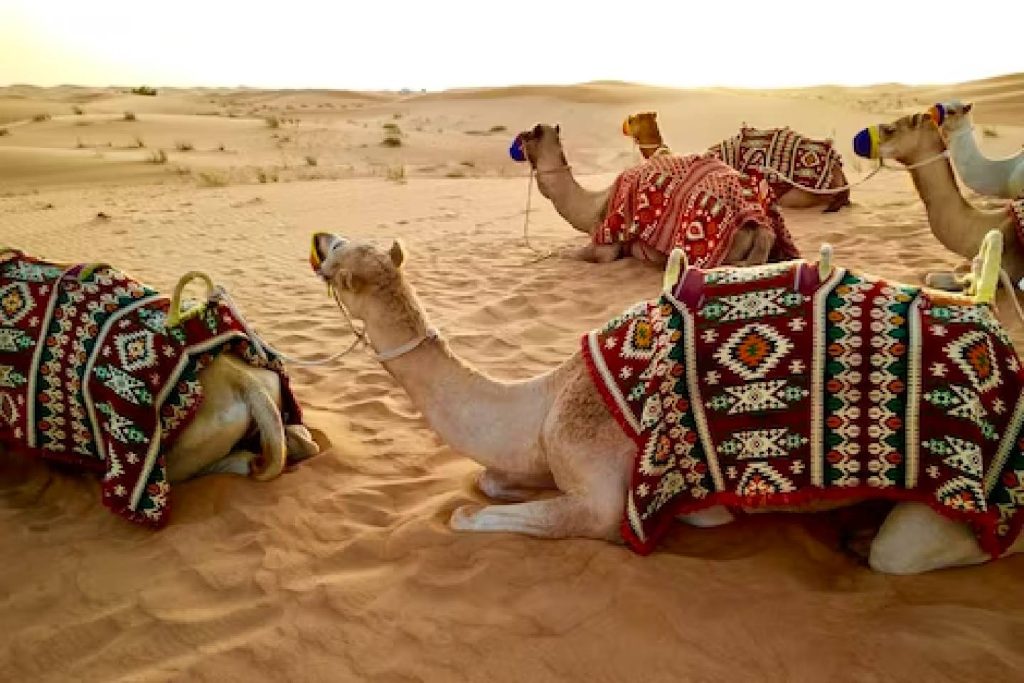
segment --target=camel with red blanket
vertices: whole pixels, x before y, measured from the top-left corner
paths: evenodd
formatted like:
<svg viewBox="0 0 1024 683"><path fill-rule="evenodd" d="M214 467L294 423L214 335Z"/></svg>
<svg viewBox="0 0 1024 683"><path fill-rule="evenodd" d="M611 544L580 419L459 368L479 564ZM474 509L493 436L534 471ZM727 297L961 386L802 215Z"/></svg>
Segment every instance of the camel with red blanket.
<svg viewBox="0 0 1024 683"><path fill-rule="evenodd" d="M524 381L496 381L464 363L432 328L402 268L405 252L397 241L388 252L323 232L313 237L312 266L334 289L347 314L366 322L364 331L384 368L403 386L430 426L451 446L484 466L477 485L486 496L512 504L464 505L453 511L449 525L460 531L521 533L543 538L622 539L639 553L650 553L678 516L693 525L714 526L733 519L727 508L805 510L875 498L898 501L871 544L869 562L878 571L906 574L980 562L1024 549L1019 533L1024 517L1024 381L1020 360L989 307L998 263L998 233L987 244L976 299L935 293L834 266L829 259L707 270L680 267L682 250L674 250L662 295L636 305L606 325L583 336L579 350L552 371Z"/></svg>
<svg viewBox="0 0 1024 683"><path fill-rule="evenodd" d="M605 263L626 255L661 265L675 246L684 249L690 262L703 267L756 265L799 256L767 184L758 176L739 173L716 159L701 155L653 157L640 165L623 172L610 187L602 191L588 191L577 183L563 151L559 128L541 124L518 134L509 153L516 161L528 161L536 175L539 190L572 227L591 236L591 242L576 253L580 259Z"/></svg>
<svg viewBox="0 0 1024 683"><path fill-rule="evenodd" d="M207 472L234 472L265 481L279 476L288 461L300 461L319 453L319 447L301 421L301 410L291 392L280 360L264 350L231 304L216 296L182 315L179 303L184 277L172 302L121 272L104 264L65 265L43 261L12 249L0 250L0 444L10 450L103 473L102 502L114 513L142 525L161 528L170 518L170 484ZM245 449L249 440L258 438L259 456Z"/></svg>
<svg viewBox="0 0 1024 683"><path fill-rule="evenodd" d="M826 204L825 212L834 212L850 204L847 180L843 171L841 157L830 140L817 140L805 137L785 127L761 130L748 127L744 125L739 134L711 147L708 151L738 170L744 172L757 172L765 175L777 197L779 205L785 208L806 208ZM634 139L645 159L660 154L671 154L660 133L656 112L648 111L629 116L623 123L623 134Z"/></svg>

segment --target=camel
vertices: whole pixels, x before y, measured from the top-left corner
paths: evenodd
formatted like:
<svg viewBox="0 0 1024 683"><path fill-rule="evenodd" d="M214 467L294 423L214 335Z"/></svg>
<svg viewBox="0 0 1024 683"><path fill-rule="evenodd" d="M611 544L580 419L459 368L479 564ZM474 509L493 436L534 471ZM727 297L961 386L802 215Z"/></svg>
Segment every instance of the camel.
<svg viewBox="0 0 1024 683"><path fill-rule="evenodd" d="M954 166L960 178L967 187L982 195L1012 199L1024 196L1024 151L1013 156L1000 159L989 159L980 149L975 138L971 112L974 104L956 101L948 103L937 103L928 112L946 135Z"/></svg>
<svg viewBox="0 0 1024 683"><path fill-rule="evenodd" d="M638 239L631 241L624 247L623 243L597 244L596 236L607 216L616 187L615 183L603 190L595 191L585 189L576 181L564 153L560 138L560 127L538 123L533 129L519 133L510 152L515 160L529 162L536 176L538 189L543 196L550 200L559 214L575 229L590 236L591 242L570 254L581 260L597 263L608 263L625 255L660 266L666 262L667 254ZM778 248L776 232L767 226L750 220L739 227L725 251L723 263L733 265L757 265L767 262L774 249Z"/></svg>
<svg viewBox="0 0 1024 683"><path fill-rule="evenodd" d="M860 157L896 160L906 167L925 206L931 231L947 249L967 259L977 253L987 233L994 229L1002 233L1004 245L1003 265L1012 283L1018 283L1024 275L1024 250L1018 237L1013 214L1005 209L995 210L980 210L970 204L962 195L949 160L949 150L931 113L920 113L903 117L891 123L872 126L859 132L854 139L854 150ZM962 288L963 280L952 273L929 273L925 280L930 286L954 290Z"/></svg>
<svg viewBox="0 0 1024 683"><path fill-rule="evenodd" d="M647 111L630 115L623 123L623 135L632 138L637 145L645 159L660 153L670 153L668 146L664 144L657 121L657 112Z"/></svg>
<svg viewBox="0 0 1024 683"><path fill-rule="evenodd" d="M509 382L492 379L462 361L433 329L402 268L407 256L399 241L386 251L332 234L314 234L312 261L316 271L335 290L339 305L364 324L364 331L383 366L405 390L433 430L452 447L484 467L475 483L486 496L510 505L461 505L450 515L450 528L460 531L521 533L540 538L577 537L619 541L637 446L620 426L594 382L583 353L578 351L555 369L531 379ZM870 547L869 565L880 572L911 574L944 567L980 563L988 557L964 524L951 521L923 503L899 502L891 512ZM728 508L719 505L682 515L679 519L695 526L716 526L733 520ZM707 273L721 273L724 278L762 277L764 270L791 264L774 264L756 269L721 268ZM674 251L669 270L679 267L679 250ZM1024 551L1024 541L1018 539L1011 552ZM555 495L536 498L545 491Z"/></svg>
<svg viewBox="0 0 1024 683"><path fill-rule="evenodd" d="M234 315L236 323L245 326L235 310L211 301L182 314L179 307L184 277L165 316L157 294L105 265L70 266L45 262L7 248L0 255L0 444L47 459L70 462L86 469L104 471L104 504L130 520L155 527L164 524L168 485L208 473L236 473L267 482L281 474L287 462L299 462L317 454L321 450L306 427L297 421L284 425L285 391L279 365L265 357L259 362L244 359L243 350L259 354L248 332L214 322ZM35 419L63 425L59 432L38 428L26 417L22 392L28 382L54 375L54 368L60 368L63 385L38 390L50 396L45 405L63 406L52 418L40 412ZM132 504L121 490L113 500L106 487L139 462L139 452L132 446L140 443L150 464L142 474L146 495L137 490ZM122 399L121 405L157 417L150 432L116 405ZM66 437L80 423L87 426L73 449L66 447ZM230 342L249 346L231 346L196 365L196 359ZM69 336L94 346L89 363L84 345L81 352ZM37 347L60 348L71 343L50 360ZM208 328L216 331L210 341L193 344L193 332L200 340ZM287 393L290 420L299 414L292 394ZM186 349L192 362L173 356L174 348ZM258 431L259 455L246 448ZM71 382L82 387L82 399L72 399ZM190 368L197 369L198 392L191 388ZM35 328L51 315L55 326ZM44 317L43 301L53 301ZM138 507L140 499L153 504L143 509Z"/></svg>
<svg viewBox="0 0 1024 683"><path fill-rule="evenodd" d="M839 192L820 193L802 189L784 181L780 181L772 184L780 206L787 208L807 208L820 205L827 205L825 212L834 212L850 204L848 188ZM623 123L623 133L628 137L632 137L640 149L645 159L657 154L670 153L669 147L664 144L657 121L657 112L647 111L629 116ZM840 161L835 164L828 189L834 190L848 186ZM712 153L716 153L722 143L711 148ZM748 172L749 167L736 169ZM812 141L823 145L825 141Z"/></svg>

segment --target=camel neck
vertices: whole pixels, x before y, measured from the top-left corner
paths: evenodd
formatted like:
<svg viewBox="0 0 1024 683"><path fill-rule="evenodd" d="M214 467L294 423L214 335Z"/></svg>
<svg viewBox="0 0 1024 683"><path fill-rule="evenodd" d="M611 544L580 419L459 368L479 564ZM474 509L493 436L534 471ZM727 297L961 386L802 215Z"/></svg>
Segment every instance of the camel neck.
<svg viewBox="0 0 1024 683"><path fill-rule="evenodd" d="M925 205L931 230L937 239L947 248L965 258L970 258L977 254L988 227L979 227L979 223L985 223L986 216L966 201L961 192L948 159L940 158L910 170L915 187ZM924 145L900 161L908 166L913 166L941 154L945 150L936 130L935 140L930 145Z"/></svg>
<svg viewBox="0 0 1024 683"><path fill-rule="evenodd" d="M592 235L604 217L611 188L598 192L586 190L576 181L569 167L558 169L538 169L537 178L538 188L542 195L549 199L558 213L578 231Z"/></svg>
<svg viewBox="0 0 1024 683"><path fill-rule="evenodd" d="M528 467L528 462L540 458L539 433L546 407L550 402L544 389L529 391L530 387L545 378L509 383L494 380L471 367L454 354L442 338L429 338L406 354L381 364L403 388L432 429L453 448L483 465L508 471ZM382 350L405 343L428 330L427 318L411 290L403 287L398 291L387 294L366 318L367 332L377 349Z"/></svg>

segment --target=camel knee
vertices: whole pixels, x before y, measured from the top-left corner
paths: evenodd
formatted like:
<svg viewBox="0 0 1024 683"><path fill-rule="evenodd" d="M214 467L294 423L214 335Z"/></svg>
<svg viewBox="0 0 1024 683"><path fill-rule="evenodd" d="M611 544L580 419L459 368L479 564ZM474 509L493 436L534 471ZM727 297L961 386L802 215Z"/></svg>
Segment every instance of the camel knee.
<svg viewBox="0 0 1024 683"><path fill-rule="evenodd" d="M889 514L871 545L869 563L873 570L884 573L905 575L914 574L941 568L982 563L989 557L980 549L974 536L966 525L946 518L922 503L900 503Z"/></svg>

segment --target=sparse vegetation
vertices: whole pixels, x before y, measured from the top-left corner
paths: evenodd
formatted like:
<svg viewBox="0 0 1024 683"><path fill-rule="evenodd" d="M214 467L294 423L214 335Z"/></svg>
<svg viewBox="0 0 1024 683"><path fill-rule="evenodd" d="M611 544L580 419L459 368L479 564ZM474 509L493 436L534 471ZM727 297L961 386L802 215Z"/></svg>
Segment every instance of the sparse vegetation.
<svg viewBox="0 0 1024 683"><path fill-rule="evenodd" d="M86 145L81 138L77 138L76 147L76 148L81 149L85 148L87 146Z"/></svg>
<svg viewBox="0 0 1024 683"><path fill-rule="evenodd" d="M987 126L982 128L982 133L983 137L990 138L995 138L999 137L999 132L995 127Z"/></svg>
<svg viewBox="0 0 1024 683"><path fill-rule="evenodd" d="M507 126L501 125L497 125L490 127L489 132L493 134L508 131Z"/></svg>
<svg viewBox="0 0 1024 683"><path fill-rule="evenodd" d="M406 180L406 170L404 165L400 165L396 166L389 166L386 170L386 178L390 181L400 183L404 183Z"/></svg>
<svg viewBox="0 0 1024 683"><path fill-rule="evenodd" d="M5 128L0 128L0 137L11 135L9 129Z"/></svg>
<svg viewBox="0 0 1024 683"><path fill-rule="evenodd" d="M130 90L131 94L145 96L156 96L158 91L155 89L144 85L139 87L133 88Z"/></svg>
<svg viewBox="0 0 1024 683"><path fill-rule="evenodd" d="M191 151L195 148L192 143L187 141L176 141L175 146L178 151L185 152Z"/></svg>
<svg viewBox="0 0 1024 683"><path fill-rule="evenodd" d="M317 166L318 162L318 158L312 155L307 155L304 157L307 165L313 167Z"/></svg>
<svg viewBox="0 0 1024 683"><path fill-rule="evenodd" d="M402 146L402 134L400 129L397 124L391 123L386 123L383 125L384 133L381 145L387 147L398 147Z"/></svg>
<svg viewBox="0 0 1024 683"><path fill-rule="evenodd" d="M136 114L132 111L125 111L123 114L123 121L133 122L137 120Z"/></svg>
<svg viewBox="0 0 1024 683"><path fill-rule="evenodd" d="M78 106L72 106L72 111L74 115L79 115L79 116L84 114L84 110L80 107Z"/></svg>
<svg viewBox="0 0 1024 683"><path fill-rule="evenodd" d="M134 147L137 148L144 148L145 146L144 140L140 137L139 136L135 136L134 141Z"/></svg>
<svg viewBox="0 0 1024 683"><path fill-rule="evenodd" d="M269 170L261 168L257 170L257 179L259 183L264 184L272 182L278 182L279 178L279 175L277 171L273 169Z"/></svg>
<svg viewBox="0 0 1024 683"><path fill-rule="evenodd" d="M452 169L446 172L445 177L450 178L466 178L466 171L460 168L455 168L457 169Z"/></svg>
<svg viewBox="0 0 1024 683"><path fill-rule="evenodd" d="M167 163L168 158L164 150L160 149L150 153L149 157L147 159L148 163L161 164Z"/></svg>
<svg viewBox="0 0 1024 683"><path fill-rule="evenodd" d="M206 171L208 172L200 172L197 177L197 180L200 186L205 187L223 187L227 185L229 180L226 174L222 173Z"/></svg>
<svg viewBox="0 0 1024 683"><path fill-rule="evenodd" d="M276 129L280 127L281 121L279 117L275 116L265 116L264 120L268 128Z"/></svg>
<svg viewBox="0 0 1024 683"><path fill-rule="evenodd" d="M48 113L41 113L33 116L32 119L33 122L44 122L49 120L53 117Z"/></svg>

